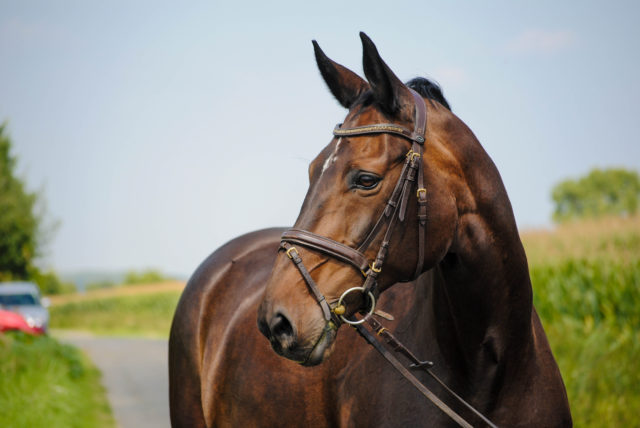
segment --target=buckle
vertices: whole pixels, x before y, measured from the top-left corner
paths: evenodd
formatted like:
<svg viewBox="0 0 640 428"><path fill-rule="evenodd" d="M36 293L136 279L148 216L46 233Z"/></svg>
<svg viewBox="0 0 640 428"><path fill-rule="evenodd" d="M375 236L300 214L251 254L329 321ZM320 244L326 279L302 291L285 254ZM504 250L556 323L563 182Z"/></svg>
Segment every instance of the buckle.
<svg viewBox="0 0 640 428"><path fill-rule="evenodd" d="M287 256L291 259L295 258L293 257L291 253L293 251L295 251L297 257L298 256L299 258L299 254L296 248L294 247L292 247L286 250L286 252Z"/></svg>
<svg viewBox="0 0 640 428"><path fill-rule="evenodd" d="M342 304L341 304L332 309L332 311L333 313L339 316L344 314L346 311L346 307Z"/></svg>
<svg viewBox="0 0 640 428"><path fill-rule="evenodd" d="M371 266L370 264L370 268L373 272L378 273L380 273L382 269L383 268L377 268L375 264L375 260Z"/></svg>
<svg viewBox="0 0 640 428"><path fill-rule="evenodd" d="M411 162L414 162L416 158L420 158L420 154L416 152L414 152L411 148L410 150L406 156Z"/></svg>
<svg viewBox="0 0 640 428"><path fill-rule="evenodd" d="M426 199L427 193L427 192L426 188L420 188L418 189L417 190L417 198L422 200L423 198ZM421 195L422 193L423 197L422 199Z"/></svg>

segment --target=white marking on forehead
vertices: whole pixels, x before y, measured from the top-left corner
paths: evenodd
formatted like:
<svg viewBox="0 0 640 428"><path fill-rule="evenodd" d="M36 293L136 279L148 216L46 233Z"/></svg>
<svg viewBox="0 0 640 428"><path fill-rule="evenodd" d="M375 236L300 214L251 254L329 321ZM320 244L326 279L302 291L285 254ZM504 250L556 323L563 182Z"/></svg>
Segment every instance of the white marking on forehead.
<svg viewBox="0 0 640 428"><path fill-rule="evenodd" d="M333 152L325 161L321 172L321 176L332 164L336 162L338 158L337 155L340 145L342 141L340 137L337 142Z"/></svg>

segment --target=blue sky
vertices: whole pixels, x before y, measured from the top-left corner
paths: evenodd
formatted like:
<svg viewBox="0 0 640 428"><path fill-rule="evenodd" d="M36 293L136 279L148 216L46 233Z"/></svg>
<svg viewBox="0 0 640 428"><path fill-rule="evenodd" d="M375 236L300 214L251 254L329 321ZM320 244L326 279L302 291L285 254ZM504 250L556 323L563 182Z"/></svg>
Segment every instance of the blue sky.
<svg viewBox="0 0 640 428"><path fill-rule="evenodd" d="M469 125L500 169L521 228L549 226L552 207L549 191L558 180L583 174L593 167L621 166L640 170L640 84L640 2L487 1L409 2L313 2L157 2L30 1L0 3L0 121L7 121L22 175L33 189L43 188L51 218L61 221L42 263L59 270L154 268L187 275L214 249L235 236L259 228L294 223L307 187L306 165L331 140L331 129L346 113L331 97L316 69L311 42L315 38L330 57L361 74L361 48L358 31L368 33L389 65L403 81L421 74L439 81L455 113Z"/></svg>

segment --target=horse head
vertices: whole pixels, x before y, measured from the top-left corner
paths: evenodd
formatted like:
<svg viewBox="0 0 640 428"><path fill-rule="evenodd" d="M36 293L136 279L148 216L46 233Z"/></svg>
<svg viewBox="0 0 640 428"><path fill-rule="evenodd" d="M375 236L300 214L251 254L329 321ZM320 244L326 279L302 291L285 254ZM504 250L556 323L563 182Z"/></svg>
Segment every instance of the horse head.
<svg viewBox="0 0 640 428"><path fill-rule="evenodd" d="M356 321L356 312L366 313L373 308L376 296L395 283L412 280L441 261L455 244L459 212L473 204L461 162L446 143L452 139L473 136L467 127L451 113L438 87L425 79L415 79L405 85L383 61L372 41L361 32L365 80L345 67L329 59L314 40L314 49L318 67L328 87L340 104L349 110L344 122L334 131L334 137L309 166L309 189L293 229L283 235L283 244L266 287L258 316L258 326L278 354L306 365L317 365L329 355L341 321ZM362 287L352 292L344 293L355 286Z"/></svg>

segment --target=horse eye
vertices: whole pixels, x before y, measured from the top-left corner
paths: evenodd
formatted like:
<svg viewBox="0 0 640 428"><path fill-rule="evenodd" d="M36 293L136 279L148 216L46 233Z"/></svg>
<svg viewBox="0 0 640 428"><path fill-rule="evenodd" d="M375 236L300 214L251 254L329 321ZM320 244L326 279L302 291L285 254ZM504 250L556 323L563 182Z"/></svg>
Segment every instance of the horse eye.
<svg viewBox="0 0 640 428"><path fill-rule="evenodd" d="M358 188L368 190L375 188L380 181L380 177L367 173L361 173L356 177L354 185Z"/></svg>

